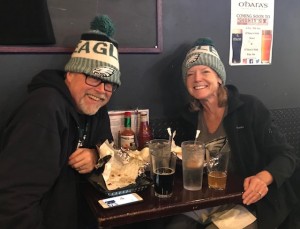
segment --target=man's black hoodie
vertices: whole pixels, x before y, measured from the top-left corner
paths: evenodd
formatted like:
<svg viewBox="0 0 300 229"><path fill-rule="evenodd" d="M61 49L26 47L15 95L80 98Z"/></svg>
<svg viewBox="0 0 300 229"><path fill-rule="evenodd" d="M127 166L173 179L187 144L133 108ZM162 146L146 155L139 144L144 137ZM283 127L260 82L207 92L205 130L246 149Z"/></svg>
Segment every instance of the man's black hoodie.
<svg viewBox="0 0 300 229"><path fill-rule="evenodd" d="M87 137L84 143L84 147L93 148L107 139L112 140L109 118L106 107L102 107L95 115L91 116L80 115L77 111L69 91L64 81L64 71L45 70L34 77L28 88L29 95L17 110L13 113L6 126L1 140L0 157L0 229L13 228L25 228L74 229L78 228L78 200L79 196L78 181L79 174L68 165L68 158L75 151L79 138L80 130L84 129L88 123Z"/></svg>

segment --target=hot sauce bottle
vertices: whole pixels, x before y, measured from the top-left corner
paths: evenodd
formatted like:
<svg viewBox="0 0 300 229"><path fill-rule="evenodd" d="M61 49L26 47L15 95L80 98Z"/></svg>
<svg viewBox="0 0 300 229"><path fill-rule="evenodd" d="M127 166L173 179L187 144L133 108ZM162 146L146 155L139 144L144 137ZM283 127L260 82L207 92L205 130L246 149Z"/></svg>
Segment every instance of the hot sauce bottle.
<svg viewBox="0 0 300 229"><path fill-rule="evenodd" d="M121 148L122 148L126 150L131 149L135 144L135 134L133 130L131 128L131 112L125 112L124 115L124 128L122 132L121 130L120 137Z"/></svg>

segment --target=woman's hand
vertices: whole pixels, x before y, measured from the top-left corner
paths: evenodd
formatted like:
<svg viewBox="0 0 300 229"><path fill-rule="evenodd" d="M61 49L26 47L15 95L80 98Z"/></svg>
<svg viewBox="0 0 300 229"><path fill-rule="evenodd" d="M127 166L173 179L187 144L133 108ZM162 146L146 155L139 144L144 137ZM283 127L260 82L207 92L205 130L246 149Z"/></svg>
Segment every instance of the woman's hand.
<svg viewBox="0 0 300 229"><path fill-rule="evenodd" d="M244 192L242 197L244 205L249 205L254 203L258 201L266 195L268 191L268 185L269 185L273 182L273 178L271 174L267 171L263 171L253 176L247 177L244 181Z"/></svg>
<svg viewBox="0 0 300 229"><path fill-rule="evenodd" d="M68 162L71 167L75 169L81 174L89 173L90 172L94 169L95 165L97 162L97 154L95 149L82 148L78 148L75 152L73 152L71 156L69 158L69 162Z"/></svg>

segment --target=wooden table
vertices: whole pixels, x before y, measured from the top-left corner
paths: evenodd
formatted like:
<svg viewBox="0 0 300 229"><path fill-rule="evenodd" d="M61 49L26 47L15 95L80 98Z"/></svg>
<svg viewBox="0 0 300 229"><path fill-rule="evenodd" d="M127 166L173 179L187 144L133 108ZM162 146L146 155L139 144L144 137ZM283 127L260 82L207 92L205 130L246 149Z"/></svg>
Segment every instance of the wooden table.
<svg viewBox="0 0 300 229"><path fill-rule="evenodd" d="M237 175L229 174L226 189L221 191L209 189L207 185L207 175L204 173L202 190L198 191L188 191L183 188L182 177L182 171L181 166L177 167L175 183L172 197L165 199L161 199L155 196L154 193L153 187L150 187L143 191L138 193L144 200L141 202L114 208L110 209L103 209L97 201L106 197L88 183L84 183L82 186L82 190L93 215L97 218L99 226L107 227L108 226L116 226L153 219L164 217L186 212L193 210L216 206L228 203L242 203L243 181Z"/></svg>

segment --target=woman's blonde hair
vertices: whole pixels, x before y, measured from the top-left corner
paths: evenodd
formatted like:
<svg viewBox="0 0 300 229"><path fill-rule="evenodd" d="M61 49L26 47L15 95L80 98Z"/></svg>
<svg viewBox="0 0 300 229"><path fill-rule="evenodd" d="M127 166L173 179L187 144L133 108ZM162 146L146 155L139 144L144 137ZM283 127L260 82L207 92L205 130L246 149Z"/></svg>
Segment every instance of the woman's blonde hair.
<svg viewBox="0 0 300 229"><path fill-rule="evenodd" d="M219 87L217 92L218 104L219 107L223 107L227 105L228 97L227 93L227 89L224 85L220 84L219 83ZM190 110L193 111L198 111L203 109L203 107L199 100L192 97L191 101L190 102Z"/></svg>

